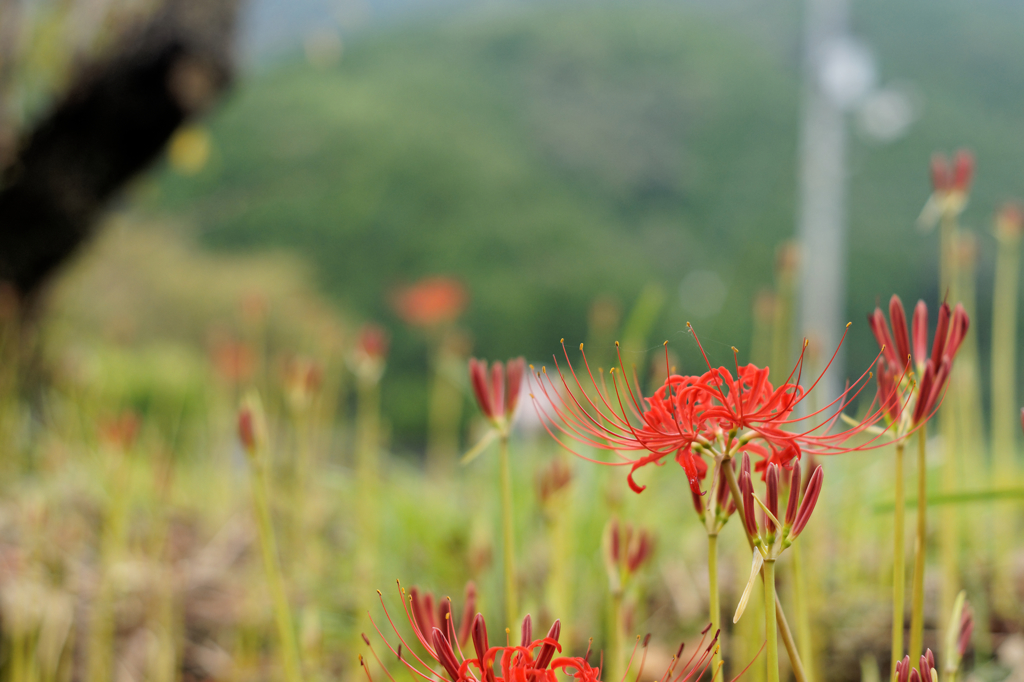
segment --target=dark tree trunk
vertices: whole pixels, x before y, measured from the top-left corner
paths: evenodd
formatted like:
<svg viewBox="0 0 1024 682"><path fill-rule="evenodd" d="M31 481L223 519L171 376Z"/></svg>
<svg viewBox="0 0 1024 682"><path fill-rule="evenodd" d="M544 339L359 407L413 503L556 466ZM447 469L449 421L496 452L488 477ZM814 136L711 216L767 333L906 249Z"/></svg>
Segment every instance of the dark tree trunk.
<svg viewBox="0 0 1024 682"><path fill-rule="evenodd" d="M204 110L229 83L232 75L232 45L239 0L168 0L141 26L129 33L108 58L84 69L68 93L22 142L14 160L0 178L0 282L14 288L21 300L29 299L68 257L73 254L94 230L103 209L132 178L149 166L159 155L174 131L186 120Z"/></svg>

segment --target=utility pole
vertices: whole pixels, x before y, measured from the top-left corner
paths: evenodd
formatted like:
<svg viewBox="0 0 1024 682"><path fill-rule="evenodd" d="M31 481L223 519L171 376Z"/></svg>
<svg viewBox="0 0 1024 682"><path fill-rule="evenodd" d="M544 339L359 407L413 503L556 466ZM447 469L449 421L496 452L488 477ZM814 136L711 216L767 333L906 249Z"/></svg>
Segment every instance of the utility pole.
<svg viewBox="0 0 1024 682"><path fill-rule="evenodd" d="M847 237L847 132L846 111L857 104L872 88L876 76L870 52L847 34L849 0L806 0L805 8L803 88L799 137L799 148L797 236L800 248L800 279L798 311L799 338L807 337L812 345L809 369L820 371L838 344L846 323ZM822 383L822 405L837 396L845 383L843 356L841 352Z"/></svg>

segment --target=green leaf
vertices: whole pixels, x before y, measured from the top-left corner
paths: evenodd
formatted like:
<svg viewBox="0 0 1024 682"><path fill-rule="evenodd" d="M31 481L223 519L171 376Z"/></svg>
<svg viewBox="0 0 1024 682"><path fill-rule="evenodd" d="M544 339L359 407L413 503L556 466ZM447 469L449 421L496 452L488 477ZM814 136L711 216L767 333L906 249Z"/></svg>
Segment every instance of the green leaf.
<svg viewBox="0 0 1024 682"><path fill-rule="evenodd" d="M498 435L497 429L491 428L486 435L481 438L479 442L462 457L461 462L462 466L468 464L481 454L495 439Z"/></svg>

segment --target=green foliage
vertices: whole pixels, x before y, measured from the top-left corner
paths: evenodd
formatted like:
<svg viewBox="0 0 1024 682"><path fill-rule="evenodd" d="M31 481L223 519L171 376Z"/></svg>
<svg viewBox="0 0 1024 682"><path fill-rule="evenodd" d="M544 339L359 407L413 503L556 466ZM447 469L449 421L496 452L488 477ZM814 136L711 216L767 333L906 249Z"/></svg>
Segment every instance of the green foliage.
<svg viewBox="0 0 1024 682"><path fill-rule="evenodd" d="M399 437L408 439L422 424L426 410L414 377L424 363L423 340L397 324L387 305L392 286L434 273L452 273L468 283L474 300L464 322L475 333L475 353L490 357L549 358L561 336L573 344L586 337L586 310L595 296L606 292L628 307L647 283L657 283L670 295L648 346L669 338L684 366L699 367L700 359L685 334L686 304L675 292L688 271L714 269L729 289L721 313L695 322L714 361L731 361L730 345L749 353L751 303L758 288L772 284L772 250L794 230L798 108L798 14L792 6L736 14L657 3L526 7L421 21L354 38L337 66L318 70L294 59L252 74L210 122L215 146L213 162L195 178L161 174L156 209L187 214L201 227L207 245L232 250L288 246L311 260L321 284L348 312L389 322L395 336L389 372L409 390L385 389L385 404ZM1015 133L1024 91L1019 42L1011 29L1022 11L1010 3L987 0L985 13L950 2L858 3L853 28L877 50L883 83L906 82L921 96L921 118L904 138L884 146L851 137L849 319L855 321L847 365L856 375L875 353L862 315L895 290L907 300L938 298L934 269L936 236L918 234L912 225L929 191L926 164L932 150L971 146L978 154L981 184L964 219L980 228L983 271L990 253L987 225L997 202L1018 192L1023 139Z"/></svg>

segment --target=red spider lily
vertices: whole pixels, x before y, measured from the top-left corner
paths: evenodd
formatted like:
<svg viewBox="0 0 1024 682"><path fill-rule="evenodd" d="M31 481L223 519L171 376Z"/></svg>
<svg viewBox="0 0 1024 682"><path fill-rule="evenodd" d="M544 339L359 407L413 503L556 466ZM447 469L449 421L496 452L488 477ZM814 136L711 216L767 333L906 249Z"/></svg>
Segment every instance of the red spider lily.
<svg viewBox="0 0 1024 682"><path fill-rule="evenodd" d="M611 369L613 392L609 392L602 373L600 386L583 354L583 361L593 389L589 394L582 384L562 344L572 382L565 375L555 357L561 386L560 390L544 370L538 376L540 387L551 406L551 415L535 400L539 414L550 435L565 448L573 452L548 425L552 425L563 435L587 446L615 451L624 461L600 463L631 467L626 481L637 494L645 489L632 479L636 470L648 464L661 465L664 458L672 454L685 471L693 494L702 495L700 484L708 470L702 454L712 455L717 464L739 453L750 453L761 457L755 469L763 473L770 462L790 469L803 453L827 455L874 448L878 435L851 448L844 444L850 437L863 433L884 418L884 410L873 405L865 419L844 431L830 432L846 405L865 388L869 372L865 372L836 399L806 416L794 417L794 410L820 382L821 376L806 390L799 384L804 360L803 351L793 370L777 388L769 380L769 369L750 364L735 368L736 376L727 367L712 368L703 355L709 370L700 376L669 375L663 385L649 398L641 396L636 379L631 385L619 360L621 373ZM834 413L815 426L811 423L834 409ZM630 452L647 452L637 458ZM699 348L704 351L691 327Z"/></svg>
<svg viewBox="0 0 1024 682"><path fill-rule="evenodd" d="M931 173L933 189L937 194L947 194L955 192L968 193L973 178L975 163L974 155L968 150L962 149L957 151L952 163L941 153L934 153L931 160Z"/></svg>
<svg viewBox="0 0 1024 682"><path fill-rule="evenodd" d="M99 423L99 437L101 442L113 449L127 451L131 449L137 437L140 425L140 417L134 412L129 410L121 413L115 417L106 419Z"/></svg>
<svg viewBox="0 0 1024 682"><path fill-rule="evenodd" d="M766 492L764 504L766 511L759 525L755 515L755 502L748 458L745 456L738 483L743 500L744 511L743 519L746 529L756 546L775 556L790 545L805 528L814 509L822 488L824 472L820 465L815 467L801 500L799 463L794 463L790 476L789 496L784 519L780 519L778 494L781 472L775 463L768 464L766 475ZM773 546L777 537L781 539L781 545L776 552Z"/></svg>
<svg viewBox="0 0 1024 682"><path fill-rule="evenodd" d="M521 357L509 360L504 367L500 361L493 363L488 371L487 362L472 357L469 361L469 373L475 397L482 413L495 426L508 425L518 404L525 367L525 360Z"/></svg>
<svg viewBox="0 0 1024 682"><path fill-rule="evenodd" d="M562 647L558 640L561 632L561 623L556 619L545 637L533 639L530 615L524 620L520 645L491 646L483 614L477 614L472 622L470 637L473 647L470 658L464 654L450 619L443 624L444 628L434 627L428 635L418 628L403 589L398 585L406 615L419 643L426 652L426 657L420 657L403 637L385 607L385 616L398 639L397 647L391 644L371 617L373 625L389 650L411 673L415 679L433 682L476 682L557 682L559 673L578 682L601 682L601 667L592 667L589 662L590 650L582 657L561 655ZM712 656L718 645L718 632L706 646L710 624L702 633L702 638L695 652L684 662L682 658L684 646L680 646L659 682L691 682L701 677L710 665ZM364 642L390 682L394 682L394 678L378 657L368 637L363 633ZM639 671L642 675L650 634L644 640ZM366 661L359 657L369 680L373 682Z"/></svg>
<svg viewBox="0 0 1024 682"><path fill-rule="evenodd" d="M387 355L389 343L389 339L387 331L381 326L371 323L367 323L360 329L357 344L357 353L369 359L377 361L382 361Z"/></svg>
<svg viewBox="0 0 1024 682"><path fill-rule="evenodd" d="M418 637L425 637L440 625L446 627L450 623L457 634L457 643L461 646L466 646L469 640L474 614L476 610L477 594L475 585L471 580L465 587L465 602L459 626L455 629L454 618L450 599L441 599L436 602L436 609L433 595L429 592L421 592L414 585L409 591L409 599L412 617L411 623L416 631Z"/></svg>
<svg viewBox="0 0 1024 682"><path fill-rule="evenodd" d="M298 356L290 359L285 363L282 373L283 392L291 408L296 411L307 409L320 388L323 381L323 369L319 363L309 358Z"/></svg>
<svg viewBox="0 0 1024 682"><path fill-rule="evenodd" d="M244 449L249 456L254 457L265 448L267 441L267 434L266 417L259 396L254 392L250 392L243 399L239 409L237 426L240 441Z"/></svg>
<svg viewBox="0 0 1024 682"><path fill-rule="evenodd" d="M427 278L397 292L392 299L393 306L401 319L411 326L428 328L455 321L464 312L469 301L469 296L463 284L454 278L443 276L436 276Z"/></svg>
<svg viewBox="0 0 1024 682"><path fill-rule="evenodd" d="M612 518L608 525L606 549L607 554L606 559L610 570L616 570L620 576L628 576L637 572L642 565L653 555L656 544L654 535L646 529L641 528L635 529L630 524L622 525L617 518Z"/></svg>
<svg viewBox="0 0 1024 682"><path fill-rule="evenodd" d="M571 484L573 475L569 464L561 459L554 459L551 464L540 471L537 476L537 493L542 505L546 505L557 494Z"/></svg>
<svg viewBox="0 0 1024 682"><path fill-rule="evenodd" d="M257 362L257 355L251 346L243 342L223 338L215 340L210 349L210 356L216 373L227 382L235 384L242 384L248 382L254 375Z"/></svg>
<svg viewBox="0 0 1024 682"><path fill-rule="evenodd" d="M953 219L962 212L967 203L975 166L973 154L966 150L959 150L951 163L943 154L934 154L931 161L931 174L933 190L918 220L919 225L925 229L931 229L940 218Z"/></svg>
<svg viewBox="0 0 1024 682"><path fill-rule="evenodd" d="M916 304L912 324L912 354L904 308L900 298L894 294L890 300L889 315L893 331L892 335L882 310L877 308L868 317L869 325L883 352L877 363L878 375L878 398L890 422L900 422L905 413L904 403L914 402L913 410L909 414L909 422L902 424L899 430L906 431L928 421L937 408L951 370L953 361L969 327L969 319L962 305L958 303L951 313L949 305L943 301L939 310L936 330L929 355L927 334L928 324L927 306L923 300ZM912 364L916 368L917 382L911 382L908 376ZM905 390L908 394L905 399L900 392Z"/></svg>

